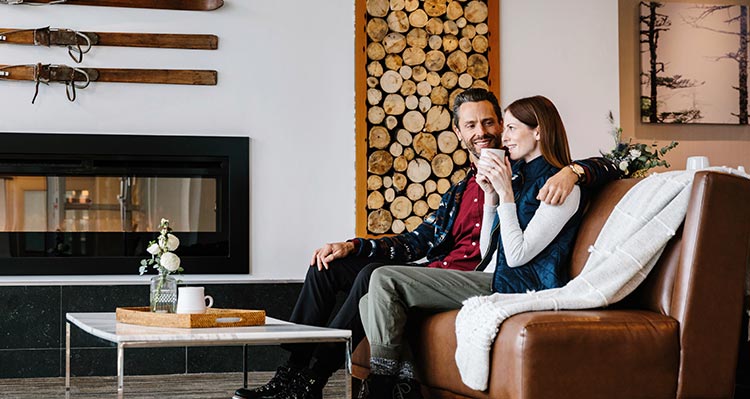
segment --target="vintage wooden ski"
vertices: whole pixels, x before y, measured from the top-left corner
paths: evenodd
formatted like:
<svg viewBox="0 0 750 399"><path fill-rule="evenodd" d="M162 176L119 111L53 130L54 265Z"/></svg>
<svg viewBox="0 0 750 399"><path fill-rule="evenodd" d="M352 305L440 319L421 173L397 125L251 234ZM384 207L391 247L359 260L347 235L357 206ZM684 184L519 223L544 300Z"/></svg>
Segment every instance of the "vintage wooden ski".
<svg viewBox="0 0 750 399"><path fill-rule="evenodd" d="M139 8L162 9L199 11L211 11L219 8L224 4L224 0L0 0L0 4L8 4L15 5L19 4L36 5L44 5L63 4L89 6L101 6L116 7Z"/></svg>
<svg viewBox="0 0 750 399"><path fill-rule="evenodd" d="M32 104L36 100L40 83L58 82L66 85L66 92L70 101L74 101L76 97L76 89L85 89L92 82L146 83L157 84L206 85L217 85L217 72L213 70L191 70L98 68L71 67L66 65L44 64L39 63L34 65L0 65L0 80L16 80L36 82L36 90Z"/></svg>
<svg viewBox="0 0 750 399"><path fill-rule="evenodd" d="M210 34L171 34L147 33L97 32L85 32L63 29L46 27L33 29L0 28L0 43L5 43L44 46L66 46L72 58L78 63L83 60L83 56L94 46L111 46L189 49L214 50L218 48L218 37Z"/></svg>

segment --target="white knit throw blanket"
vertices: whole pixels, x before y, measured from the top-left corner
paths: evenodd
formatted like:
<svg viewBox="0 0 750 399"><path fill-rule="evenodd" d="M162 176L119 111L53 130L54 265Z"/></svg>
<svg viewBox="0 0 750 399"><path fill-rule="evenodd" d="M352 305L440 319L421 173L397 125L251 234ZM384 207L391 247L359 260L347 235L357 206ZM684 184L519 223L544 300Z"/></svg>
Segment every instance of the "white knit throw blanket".
<svg viewBox="0 0 750 399"><path fill-rule="evenodd" d="M650 176L637 184L621 199L604 225L594 245L589 248L590 255L581 273L564 287L523 294L497 294L470 298L465 300L456 320L457 347L455 359L463 381L471 389L486 390L488 385L490 348L502 322L514 314L530 311L598 308L617 302L633 291L645 278L684 219L689 199L694 172L674 171Z"/></svg>

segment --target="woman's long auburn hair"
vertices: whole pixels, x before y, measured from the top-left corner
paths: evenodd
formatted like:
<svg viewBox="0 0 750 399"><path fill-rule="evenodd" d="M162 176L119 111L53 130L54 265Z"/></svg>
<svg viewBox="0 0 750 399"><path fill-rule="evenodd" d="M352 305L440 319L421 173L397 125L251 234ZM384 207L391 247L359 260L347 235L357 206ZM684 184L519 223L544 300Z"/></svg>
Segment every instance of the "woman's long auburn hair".
<svg viewBox="0 0 750 399"><path fill-rule="evenodd" d="M563 123L558 111L555 106L550 100L543 96L538 95L517 100L512 103L506 108L506 112L509 112L518 120L533 129L539 127L540 139L540 147L542 155L548 163L558 168L563 168L571 163L571 159L566 131Z"/></svg>

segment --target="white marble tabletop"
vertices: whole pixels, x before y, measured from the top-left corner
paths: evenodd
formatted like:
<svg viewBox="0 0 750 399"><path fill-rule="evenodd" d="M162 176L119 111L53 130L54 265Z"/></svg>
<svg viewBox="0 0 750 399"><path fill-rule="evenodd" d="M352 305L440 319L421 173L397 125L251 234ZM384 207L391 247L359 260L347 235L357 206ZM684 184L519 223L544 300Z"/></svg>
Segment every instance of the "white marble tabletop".
<svg viewBox="0 0 750 399"><path fill-rule="evenodd" d="M231 343L240 344L275 344L288 343L345 341L351 337L351 331L294 324L266 316L266 324L262 326L210 328L178 328L154 327L120 323L116 321L116 316L114 312L104 313L66 313L66 319L86 332L100 338L111 342L128 346L215 345L219 345Z"/></svg>

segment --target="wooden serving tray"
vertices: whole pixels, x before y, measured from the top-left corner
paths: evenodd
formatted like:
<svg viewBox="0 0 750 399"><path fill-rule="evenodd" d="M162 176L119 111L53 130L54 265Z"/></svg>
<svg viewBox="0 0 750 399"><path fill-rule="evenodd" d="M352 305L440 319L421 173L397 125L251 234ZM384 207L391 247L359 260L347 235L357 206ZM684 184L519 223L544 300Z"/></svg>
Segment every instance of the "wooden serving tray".
<svg viewBox="0 0 750 399"><path fill-rule="evenodd" d="M149 326L187 328L205 328L250 326L265 325L265 310L228 309L208 308L206 313L196 314L158 313L151 312L149 307L117 307L116 312L116 322Z"/></svg>

